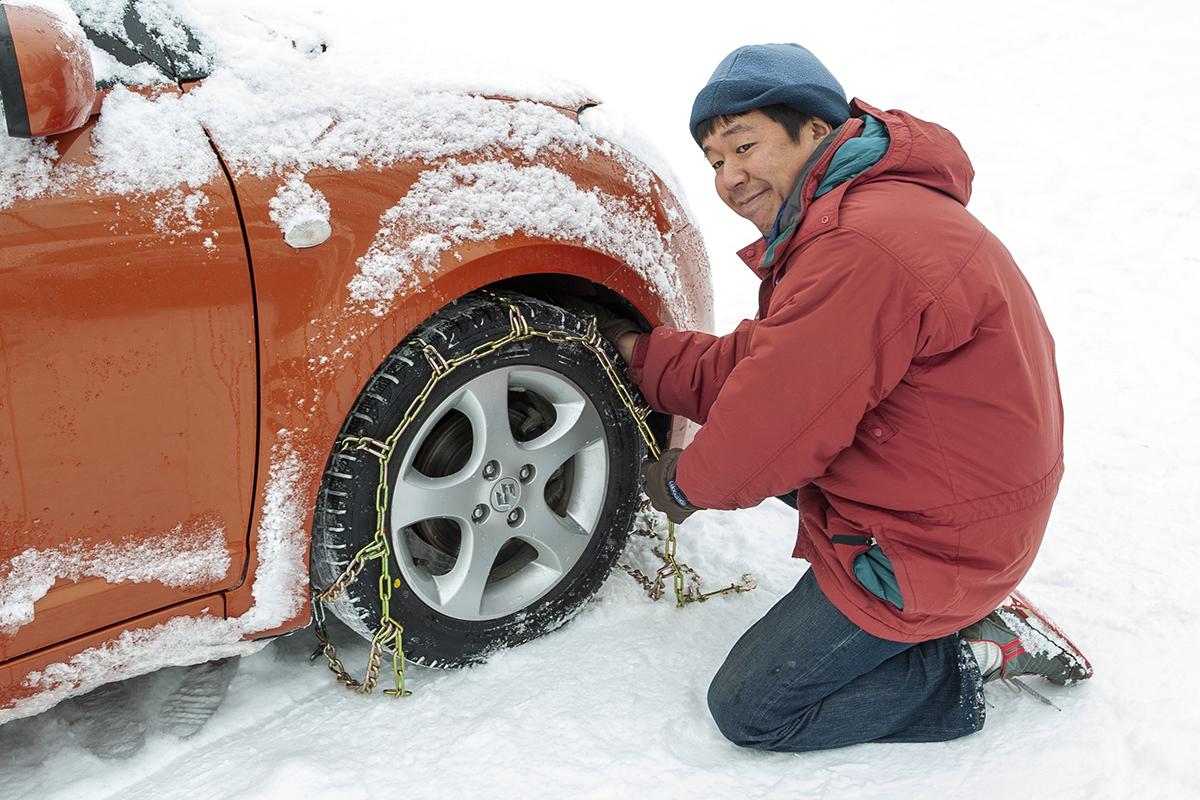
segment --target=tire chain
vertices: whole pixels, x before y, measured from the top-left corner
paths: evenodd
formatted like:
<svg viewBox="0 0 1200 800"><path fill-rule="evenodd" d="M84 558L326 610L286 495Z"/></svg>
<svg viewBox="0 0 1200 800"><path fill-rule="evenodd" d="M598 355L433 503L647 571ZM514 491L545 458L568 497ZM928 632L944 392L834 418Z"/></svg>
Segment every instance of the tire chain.
<svg viewBox="0 0 1200 800"><path fill-rule="evenodd" d="M433 373L386 442L363 436L346 436L337 443L338 452L362 451L375 457L379 463L379 479L376 489L376 528L373 540L357 552L340 575L325 590L312 586L311 600L318 647L311 659L324 656L338 681L357 693L370 694L378 684L385 649L392 649L395 687L383 693L400 698L412 694L405 687L405 657L403 651L403 626L389 615L392 591L402 586L400 579L390 577L391 550L385 524L388 499L387 477L389 464L401 436L423 410L436 384L461 365L481 359L512 343L540 337L554 344L579 344L593 354L635 422L651 458L657 459L662 452L648 423L651 408L639 404L622 379L613 360L604 349L595 317L589 317L584 335L563 330L534 330L513 299L482 289L481 293L506 306L511 328L504 337L479 345L463 356L448 360L429 343L416 339ZM380 625L372 638L365 676L359 681L345 669L325 626L325 604L343 594L373 559L381 560L379 591L381 604ZM675 523L669 521L665 541L649 526L635 530L636 534L662 541L651 549L664 563L653 579L624 563L617 565L642 584L653 601L664 597L666 576L672 576L677 608L730 592L740 593L752 590L757 584L747 573L730 586L710 592L700 592L700 577L693 568L676 561ZM639 510L646 513L649 509L648 499Z"/></svg>
<svg viewBox="0 0 1200 800"><path fill-rule="evenodd" d="M701 578L695 569L675 558L677 544L673 522L668 521L668 529L665 541L654 529L653 524L646 521L634 529L633 534L657 541L651 550L664 564L657 570L652 580L639 570L624 562L616 564L642 585L650 599L657 601L665 595L665 581L668 576L672 576L677 608L681 608L690 603L703 602L713 597L730 593L745 593L757 587L757 581L748 573L743 573L740 580L720 589L707 592L701 591ZM639 513L646 514L653 508L646 497L639 508Z"/></svg>

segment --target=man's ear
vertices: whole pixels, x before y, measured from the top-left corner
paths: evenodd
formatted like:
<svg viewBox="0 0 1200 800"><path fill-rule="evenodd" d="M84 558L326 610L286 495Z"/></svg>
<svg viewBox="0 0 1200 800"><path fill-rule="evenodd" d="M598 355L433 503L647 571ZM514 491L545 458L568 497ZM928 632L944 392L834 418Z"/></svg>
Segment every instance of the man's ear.
<svg viewBox="0 0 1200 800"><path fill-rule="evenodd" d="M828 123L821 119L815 116L810 118L805 127L812 137L814 142L819 141L832 132L832 128Z"/></svg>

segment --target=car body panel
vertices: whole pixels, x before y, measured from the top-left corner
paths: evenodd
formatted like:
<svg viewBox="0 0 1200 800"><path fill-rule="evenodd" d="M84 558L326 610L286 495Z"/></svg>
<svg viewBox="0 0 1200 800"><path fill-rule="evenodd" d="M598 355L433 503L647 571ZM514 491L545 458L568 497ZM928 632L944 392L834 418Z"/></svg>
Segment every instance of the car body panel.
<svg viewBox="0 0 1200 800"><path fill-rule="evenodd" d="M0 663L0 721L4 720L4 709L19 704L23 705L21 716L37 713L78 692L70 681L60 682L55 675L81 658L112 671L114 681L130 675L124 673L126 653L143 643L135 641L140 637L153 637L156 632L162 632L175 621L208 619L223 616L223 598L219 593L192 599L75 638L69 641ZM209 645L199 636L189 649L182 649L162 635L159 657L163 666L195 663L221 656L210 654Z"/></svg>
<svg viewBox="0 0 1200 800"><path fill-rule="evenodd" d="M202 229L164 233L148 222L146 212L178 198L150 195L135 200L80 179L63 191L25 201L0 213L0 372L0 564L31 550L41 553L30 566L55 581L33 607L37 622L0 632L0 661L199 595L207 595L240 582L246 560L246 539L255 474L257 411L253 301L244 246L229 184L219 170L215 179L195 189L207 198ZM171 586L139 573L147 559L170 560L170 552L140 553L146 541L201 550L227 567L173 578ZM57 170L88 172L88 128L61 139Z"/></svg>
<svg viewBox="0 0 1200 800"><path fill-rule="evenodd" d="M302 531L309 531L324 462L335 445L337 434L369 375L411 330L453 300L479 288L524 275L569 275L624 291L651 324L674 323L676 313L650 281L623 263L576 240L550 240L517 233L493 239L463 242L443 254L437 269L422 274L418 285L399 298L383 316L372 312L370 304L353 301L348 287L379 230L381 215L401 198L427 164L402 164L382 169L311 170L304 179L328 200L331 237L319 246L298 250L285 243L283 230L270 218L271 202L285 180L283 176L238 175L236 185L250 250L258 299L263 401L260 452L264 454L250 544L250 574L258 567L258 539L265 525L263 512L270 507L271 466L301 453L304 472L290 501L303 513ZM712 320L707 264L697 235L685 230L674 242L685 290L697 300L702 325ZM619 164L595 155L563 166L577 183L646 202L631 188ZM249 583L227 593L230 616L246 613L254 604L253 585ZM307 622L309 608L300 604L294 617L258 634L280 632ZM672 230L663 209L654 214L663 234ZM665 188L659 186L664 208L678 206Z"/></svg>

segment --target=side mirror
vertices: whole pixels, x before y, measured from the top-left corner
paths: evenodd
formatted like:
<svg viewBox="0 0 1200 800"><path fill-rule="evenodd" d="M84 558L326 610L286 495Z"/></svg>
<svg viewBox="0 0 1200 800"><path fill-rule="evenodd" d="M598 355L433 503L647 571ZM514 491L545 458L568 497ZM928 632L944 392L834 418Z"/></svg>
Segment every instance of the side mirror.
<svg viewBox="0 0 1200 800"><path fill-rule="evenodd" d="M82 126L90 115L96 99L95 80L86 38L78 25L70 26L43 7L0 5L0 88L9 136L25 138L63 133Z"/></svg>

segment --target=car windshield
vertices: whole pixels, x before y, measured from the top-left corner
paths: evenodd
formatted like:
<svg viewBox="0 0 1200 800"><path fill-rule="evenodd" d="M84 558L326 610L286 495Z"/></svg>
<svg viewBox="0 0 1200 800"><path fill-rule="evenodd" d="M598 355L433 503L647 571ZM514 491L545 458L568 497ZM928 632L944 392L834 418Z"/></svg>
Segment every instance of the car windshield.
<svg viewBox="0 0 1200 800"><path fill-rule="evenodd" d="M93 46L93 58L98 85L181 82L203 78L211 72L213 65L210 50L184 19L177 8L167 0L68 0Z"/></svg>

